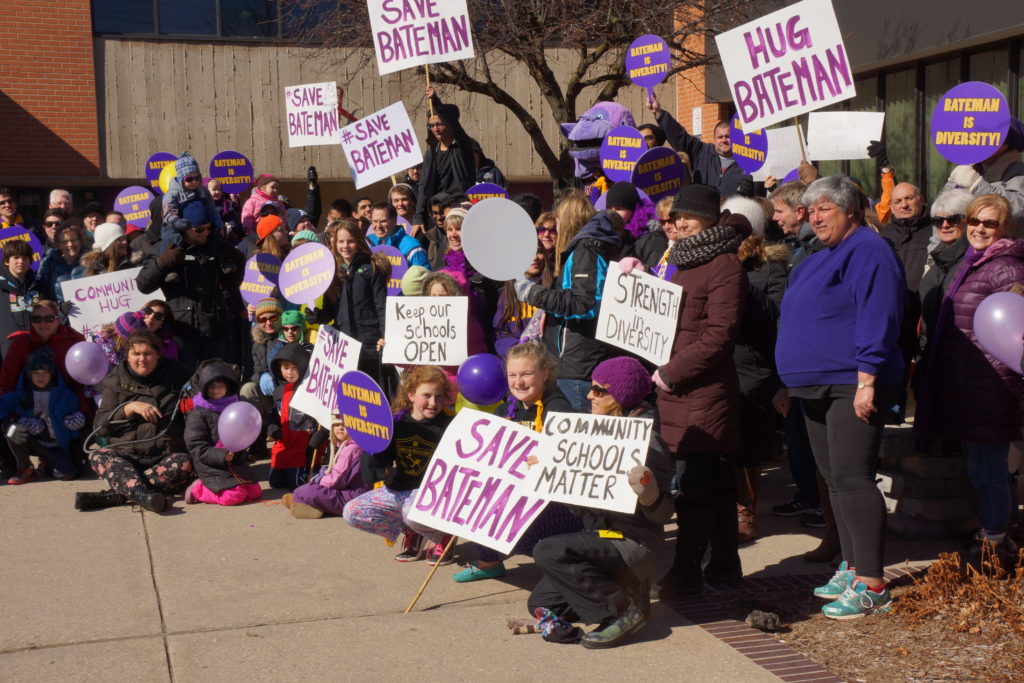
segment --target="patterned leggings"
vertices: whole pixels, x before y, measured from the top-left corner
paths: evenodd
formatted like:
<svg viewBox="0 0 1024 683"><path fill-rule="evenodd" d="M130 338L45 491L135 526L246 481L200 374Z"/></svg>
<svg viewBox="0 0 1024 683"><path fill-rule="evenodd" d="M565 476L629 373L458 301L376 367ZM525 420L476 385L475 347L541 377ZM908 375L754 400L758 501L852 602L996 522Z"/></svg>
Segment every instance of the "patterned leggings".
<svg viewBox="0 0 1024 683"><path fill-rule="evenodd" d="M129 497L134 493L143 493L152 490L167 494L172 494L184 490L193 478L193 466L187 453L170 453L144 471L138 464L116 453L113 449L103 448L95 451L89 455L89 462L96 474L105 479L112 490Z"/></svg>
<svg viewBox="0 0 1024 683"><path fill-rule="evenodd" d="M403 533L418 533L428 540L439 543L445 535L441 532L408 522L408 513L415 499L417 490L403 491L395 491L385 486L363 493L345 505L343 513L344 519L353 527L373 534L382 536L390 542L394 542Z"/></svg>

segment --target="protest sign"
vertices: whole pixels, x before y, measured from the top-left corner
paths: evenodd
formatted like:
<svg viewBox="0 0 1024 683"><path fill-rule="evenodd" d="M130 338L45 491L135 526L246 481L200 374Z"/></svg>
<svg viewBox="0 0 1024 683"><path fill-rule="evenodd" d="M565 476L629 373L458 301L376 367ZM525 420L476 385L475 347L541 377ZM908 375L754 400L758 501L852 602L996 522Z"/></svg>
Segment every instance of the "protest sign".
<svg viewBox="0 0 1024 683"><path fill-rule="evenodd" d="M150 205L155 195L149 190L140 186L130 186L121 191L115 199L113 210L120 212L124 215L127 225L145 229L149 226L151 219Z"/></svg>
<svg viewBox="0 0 1024 683"><path fill-rule="evenodd" d="M285 88L286 115L290 147L336 144L341 144L341 133L339 119L337 85L335 81L291 86Z"/></svg>
<svg viewBox="0 0 1024 683"><path fill-rule="evenodd" d="M537 252L537 234L533 222L523 208L511 200L502 198L491 198L473 205L464 218L461 230L462 247L467 259L478 272L491 279L501 281L522 277L526 269L532 264Z"/></svg>
<svg viewBox="0 0 1024 683"><path fill-rule="evenodd" d="M470 58L474 56L471 21L468 14L466 0L419 0L412 2L405 0L368 0L369 18L380 76L411 67Z"/></svg>
<svg viewBox="0 0 1024 683"><path fill-rule="evenodd" d="M547 505L547 501L531 494L526 487L527 461L530 456L539 454L543 436L529 428L483 412L467 408L460 411L447 428L431 459L409 514L409 520L504 553L510 553L521 536Z"/></svg>
<svg viewBox="0 0 1024 683"><path fill-rule="evenodd" d="M637 161L631 176L631 181L639 190L643 190L653 202L657 202L663 197L674 196L684 184L688 184L685 167L675 151L666 147L655 147L645 152Z"/></svg>
<svg viewBox="0 0 1024 683"><path fill-rule="evenodd" d="M261 299L273 297L277 298L279 275L282 263L273 255L268 253L261 253L253 256L246 261L243 280L240 286L241 297L247 304L256 306Z"/></svg>
<svg viewBox="0 0 1024 683"><path fill-rule="evenodd" d="M379 453L387 448L392 438L393 424L393 416L385 393L369 375L357 370L351 370L342 375L336 384L337 407L344 426L351 438L367 453Z"/></svg>
<svg viewBox="0 0 1024 683"><path fill-rule="evenodd" d="M620 126L611 130L602 142L600 151L601 167L604 173L612 182L629 181L637 161L647 150L647 146L642 134L639 130L630 126Z"/></svg>
<svg viewBox="0 0 1024 683"><path fill-rule="evenodd" d="M336 391L339 379L347 372L357 369L361 343L328 325L321 325L317 333L316 343L311 355L306 375L296 389L290 404L294 408L299 410L316 419L318 423L329 429L333 413L337 404Z"/></svg>
<svg viewBox="0 0 1024 683"><path fill-rule="evenodd" d="M734 114L731 121L730 134L733 157L737 164L748 174L758 171L764 164L768 148L768 137L765 129L750 129L744 130L744 125L738 116Z"/></svg>
<svg viewBox="0 0 1024 683"><path fill-rule="evenodd" d="M253 167L251 163L245 156L238 152L230 150L226 150L216 153L209 165L209 177L220 182L222 191L226 194L240 194L246 191L253 182Z"/></svg>
<svg viewBox="0 0 1024 683"><path fill-rule="evenodd" d="M111 323L123 313L139 311L151 299L164 299L163 291L157 290L144 295L137 288L136 279L142 268L134 268L61 282L61 287L64 299L73 304L68 317L69 326L88 337L93 333L97 333L102 325Z"/></svg>
<svg viewBox="0 0 1024 683"><path fill-rule="evenodd" d="M851 68L830 0L803 0L717 36L716 42L739 116L749 130L763 128L803 113L854 97L856 93Z"/></svg>
<svg viewBox="0 0 1024 683"><path fill-rule="evenodd" d="M449 297L420 297L389 297L386 302L386 343L383 354L383 363L414 365L459 365L468 356L468 298L463 296Z"/></svg>
<svg viewBox="0 0 1024 683"><path fill-rule="evenodd" d="M146 163L145 170L145 177L149 184L150 188L154 193L163 191L159 181L162 172L167 165L172 165L178 159L174 154L165 152L158 152L149 157Z"/></svg>
<svg viewBox="0 0 1024 683"><path fill-rule="evenodd" d="M836 112L812 112L808 115L807 138L807 157L811 160L839 160L868 159L867 147L871 141L881 139L885 113L875 112L858 112L838 111Z"/></svg>
<svg viewBox="0 0 1024 683"><path fill-rule="evenodd" d="M762 182L770 175L777 179L782 178L793 169L798 168L802 160L801 150L798 135L800 135L796 126L786 126L767 130L768 148L764 164L756 171L752 173L753 180Z"/></svg>
<svg viewBox="0 0 1024 683"><path fill-rule="evenodd" d="M668 362L676 332L683 287L650 275L634 271L628 274L622 272L618 261L612 261L609 265L602 296L596 335L596 339L626 350L660 366Z"/></svg>
<svg viewBox="0 0 1024 683"><path fill-rule="evenodd" d="M493 198L508 198L508 192L499 185L491 183L478 183L469 188L465 193L471 203L474 204L484 199Z"/></svg>
<svg viewBox="0 0 1024 683"><path fill-rule="evenodd" d="M647 89L649 97L653 97L653 87L664 81L667 77L670 69L671 55L669 47L663 39L655 35L647 34L635 39L626 50L625 57L625 67L627 75L633 84Z"/></svg>
<svg viewBox="0 0 1024 683"><path fill-rule="evenodd" d="M955 164L966 165L977 163L989 158L1005 143L1011 116L1008 103L1000 91L988 83L969 81L955 86L944 94L936 104L931 121L931 141L943 157Z"/></svg>
<svg viewBox="0 0 1024 683"><path fill-rule="evenodd" d="M336 262L334 256L326 246L311 241L292 250L281 266L278 281L278 286L285 299L293 303L312 305L318 297L324 294L334 280L336 269Z"/></svg>
<svg viewBox="0 0 1024 683"><path fill-rule="evenodd" d="M548 438L538 454L538 464L530 467L526 479L530 493L549 501L627 513L635 512L638 497L628 482L628 473L633 467L645 465L653 429L654 419L552 412L546 414L542 434Z"/></svg>
<svg viewBox="0 0 1024 683"><path fill-rule="evenodd" d="M382 244L372 248L371 252L382 253L387 257L391 267L391 274L387 286L387 292L389 296L395 296L401 293L401 280L410 267L405 257L398 248L390 245Z"/></svg>
<svg viewBox="0 0 1024 683"><path fill-rule="evenodd" d="M6 243L13 240L19 240L28 242L33 251L31 267L33 271L38 271L44 254L44 250L40 241L33 231L27 229L19 224L16 224L11 227L0 229L0 248Z"/></svg>
<svg viewBox="0 0 1024 683"><path fill-rule="evenodd" d="M361 188L422 163L423 157L416 134L403 103L399 101L343 128L341 132L342 145L356 188Z"/></svg>

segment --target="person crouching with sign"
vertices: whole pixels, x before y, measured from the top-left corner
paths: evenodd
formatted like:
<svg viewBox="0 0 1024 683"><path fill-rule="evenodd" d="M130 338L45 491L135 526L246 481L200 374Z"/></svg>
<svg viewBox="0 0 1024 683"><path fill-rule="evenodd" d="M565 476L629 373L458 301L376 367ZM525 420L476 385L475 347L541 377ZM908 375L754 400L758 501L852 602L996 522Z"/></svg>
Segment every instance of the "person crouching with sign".
<svg viewBox="0 0 1024 683"><path fill-rule="evenodd" d="M638 506L633 514L577 507L571 509L582 519L583 531L549 537L537 543L532 555L543 576L528 598L528 605L545 640L552 642L580 642L586 648L607 648L619 645L645 623L649 596L649 582L664 550L663 525L670 522L674 508L669 492L672 466L664 443L655 434L648 452L646 466L635 466L628 473L629 483L638 496ZM651 389L650 377L638 360L623 356L607 360L594 367L589 398L592 414L652 418L656 411L643 400ZM598 627L584 635L572 622L597 623Z"/></svg>

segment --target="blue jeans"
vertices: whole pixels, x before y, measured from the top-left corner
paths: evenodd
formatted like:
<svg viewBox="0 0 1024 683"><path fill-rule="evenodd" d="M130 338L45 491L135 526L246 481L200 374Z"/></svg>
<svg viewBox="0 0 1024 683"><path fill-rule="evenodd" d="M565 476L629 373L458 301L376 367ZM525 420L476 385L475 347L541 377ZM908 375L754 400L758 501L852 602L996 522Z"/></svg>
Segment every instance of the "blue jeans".
<svg viewBox="0 0 1024 683"><path fill-rule="evenodd" d="M557 387L562 391L575 411L582 413L591 413L591 408L590 402L586 399L591 387L591 383L589 380L557 379Z"/></svg>
<svg viewBox="0 0 1024 683"><path fill-rule="evenodd" d="M1008 469L1009 442L974 442L964 441L960 442L966 458L966 468L969 480L977 492L980 500L979 509L979 518L983 532L990 535L1002 534L1007 531L1011 514L1011 498Z"/></svg>

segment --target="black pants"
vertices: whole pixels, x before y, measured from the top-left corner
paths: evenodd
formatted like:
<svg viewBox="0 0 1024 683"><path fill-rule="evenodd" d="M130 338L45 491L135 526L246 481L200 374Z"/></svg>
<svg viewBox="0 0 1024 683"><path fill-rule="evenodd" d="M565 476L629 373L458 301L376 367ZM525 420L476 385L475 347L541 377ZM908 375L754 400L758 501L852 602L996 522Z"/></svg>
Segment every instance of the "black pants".
<svg viewBox="0 0 1024 683"><path fill-rule="evenodd" d="M853 385L834 385L826 388L820 398L801 398L809 438L818 468L827 484L839 535L843 558L863 577L883 577L883 563L886 513L883 498L875 482L880 444L886 417L899 390L895 385L878 385L875 391L875 412L868 423L861 421L854 412L853 401L856 390Z"/></svg>
<svg viewBox="0 0 1024 683"><path fill-rule="evenodd" d="M75 475L79 473L78 459L73 455L73 451L65 451L58 446L44 446L36 437L30 437L26 443L22 445L11 443L10 447L18 463L19 472L32 464L28 456L33 455L39 458L41 467L45 470L52 470L53 476Z"/></svg>
<svg viewBox="0 0 1024 683"><path fill-rule="evenodd" d="M598 624L607 618L621 616L631 605L630 591L635 591L640 582L629 569L615 545L619 541L599 537L597 531L583 531L575 533L553 536L543 539L533 549L533 559L544 575L528 598L528 607L532 615L537 607L544 607L570 622L580 621L590 624Z"/></svg>

